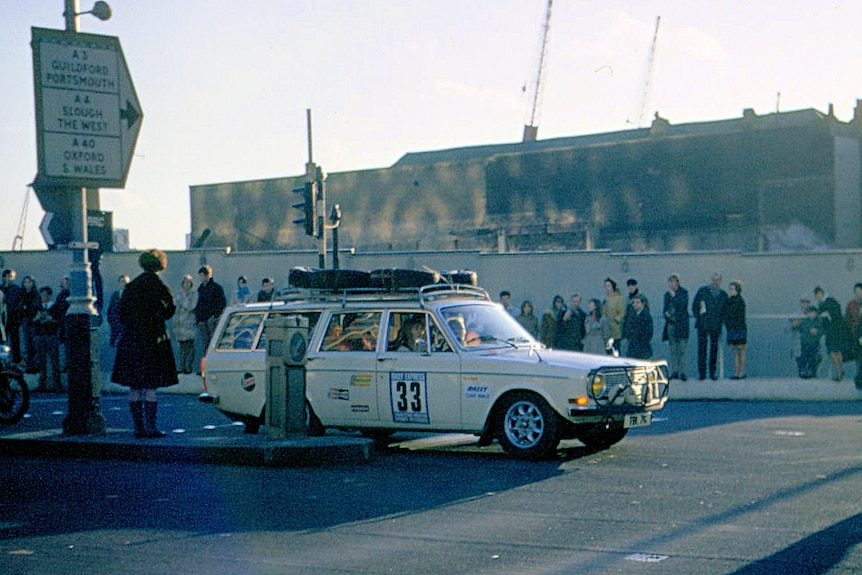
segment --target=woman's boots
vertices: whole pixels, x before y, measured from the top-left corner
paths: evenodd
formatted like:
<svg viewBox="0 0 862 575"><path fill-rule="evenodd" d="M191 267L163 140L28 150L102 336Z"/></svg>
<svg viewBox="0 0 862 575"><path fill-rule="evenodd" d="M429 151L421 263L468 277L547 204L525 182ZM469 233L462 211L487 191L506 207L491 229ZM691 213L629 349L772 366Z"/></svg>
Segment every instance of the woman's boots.
<svg viewBox="0 0 862 575"><path fill-rule="evenodd" d="M157 429L156 425L157 413L157 401L136 401L129 403L134 426L134 435L136 439L157 438L166 437L165 433Z"/></svg>

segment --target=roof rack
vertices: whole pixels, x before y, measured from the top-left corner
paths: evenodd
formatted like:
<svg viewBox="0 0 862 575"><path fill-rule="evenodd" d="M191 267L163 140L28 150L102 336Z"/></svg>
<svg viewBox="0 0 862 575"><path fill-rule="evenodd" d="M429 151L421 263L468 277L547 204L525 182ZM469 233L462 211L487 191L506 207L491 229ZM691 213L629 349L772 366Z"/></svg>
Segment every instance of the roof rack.
<svg viewBox="0 0 862 575"><path fill-rule="evenodd" d="M415 288L388 289L384 288L353 288L331 289L297 288L284 288L277 291L274 300L288 302L300 301L341 302L343 306L349 301L390 301L410 299L418 301L423 305L427 302L452 298L461 298L491 301L491 297L485 289L473 285L437 283Z"/></svg>

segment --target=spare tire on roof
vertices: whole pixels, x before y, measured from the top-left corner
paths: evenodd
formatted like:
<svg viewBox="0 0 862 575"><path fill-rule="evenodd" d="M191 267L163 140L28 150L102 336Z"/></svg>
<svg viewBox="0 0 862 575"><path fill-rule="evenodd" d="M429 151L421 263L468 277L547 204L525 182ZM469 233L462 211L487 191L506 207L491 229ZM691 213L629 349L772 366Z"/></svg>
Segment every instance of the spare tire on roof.
<svg viewBox="0 0 862 575"><path fill-rule="evenodd" d="M409 288L417 288L437 283L440 278L439 273L431 271L396 268L383 269L373 270L370 274L371 287L395 290Z"/></svg>
<svg viewBox="0 0 862 575"><path fill-rule="evenodd" d="M321 270L313 268L297 266L290 269L288 276L288 283L290 287L307 289L312 287L312 277Z"/></svg>
<svg viewBox="0 0 862 575"><path fill-rule="evenodd" d="M341 269L337 270L331 269L319 269L303 267L295 267L290 270L288 279L291 287L308 289L331 290L340 290L352 288L369 288L369 272L358 270Z"/></svg>
<svg viewBox="0 0 862 575"><path fill-rule="evenodd" d="M477 272L470 270L453 270L449 271L441 272L441 282L445 283L467 285L474 286L478 286Z"/></svg>

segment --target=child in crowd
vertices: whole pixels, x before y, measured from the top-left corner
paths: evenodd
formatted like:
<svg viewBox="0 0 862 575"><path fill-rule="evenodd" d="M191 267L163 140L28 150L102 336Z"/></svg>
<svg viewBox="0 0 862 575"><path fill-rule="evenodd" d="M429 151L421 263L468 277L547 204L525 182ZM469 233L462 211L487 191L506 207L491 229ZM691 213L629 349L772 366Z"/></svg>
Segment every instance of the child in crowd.
<svg viewBox="0 0 862 575"><path fill-rule="evenodd" d="M792 328L800 333L801 345L801 353L797 360L800 377L807 379L815 377L821 361L820 344L824 331L823 323L818 314L818 308L814 306L808 306L805 311L806 317L797 325Z"/></svg>

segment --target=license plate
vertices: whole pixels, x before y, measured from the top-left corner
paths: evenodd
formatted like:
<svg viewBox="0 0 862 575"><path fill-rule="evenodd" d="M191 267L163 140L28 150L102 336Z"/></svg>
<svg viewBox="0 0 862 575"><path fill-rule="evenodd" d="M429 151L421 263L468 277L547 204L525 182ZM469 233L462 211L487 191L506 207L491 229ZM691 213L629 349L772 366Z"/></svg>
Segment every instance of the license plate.
<svg viewBox="0 0 862 575"><path fill-rule="evenodd" d="M630 428L648 426L651 424L652 412L646 412L648 413L630 414L625 415L623 425L624 428Z"/></svg>

